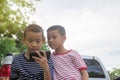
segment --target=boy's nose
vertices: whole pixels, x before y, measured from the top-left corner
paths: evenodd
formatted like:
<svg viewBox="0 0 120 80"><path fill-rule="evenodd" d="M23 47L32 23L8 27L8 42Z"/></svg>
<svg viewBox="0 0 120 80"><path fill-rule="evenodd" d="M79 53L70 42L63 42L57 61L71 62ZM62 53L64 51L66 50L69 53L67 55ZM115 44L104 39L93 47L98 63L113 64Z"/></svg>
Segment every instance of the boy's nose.
<svg viewBox="0 0 120 80"><path fill-rule="evenodd" d="M53 41L52 37L51 39L50 37L49 42Z"/></svg>
<svg viewBox="0 0 120 80"><path fill-rule="evenodd" d="M37 43L36 42L33 42L32 46L35 46L33 47L37 46Z"/></svg>

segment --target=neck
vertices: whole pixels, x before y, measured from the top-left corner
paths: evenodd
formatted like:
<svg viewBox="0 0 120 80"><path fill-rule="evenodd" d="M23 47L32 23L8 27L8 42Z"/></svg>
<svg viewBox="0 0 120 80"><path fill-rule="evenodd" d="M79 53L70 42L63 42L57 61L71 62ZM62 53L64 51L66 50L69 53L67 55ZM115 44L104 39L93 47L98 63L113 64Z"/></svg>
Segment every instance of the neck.
<svg viewBox="0 0 120 80"><path fill-rule="evenodd" d="M29 53L27 52L26 51L25 56L28 60L29 58Z"/></svg>
<svg viewBox="0 0 120 80"><path fill-rule="evenodd" d="M57 54L59 54L67 52L68 50L64 48L58 48L60 49L56 49L55 52Z"/></svg>

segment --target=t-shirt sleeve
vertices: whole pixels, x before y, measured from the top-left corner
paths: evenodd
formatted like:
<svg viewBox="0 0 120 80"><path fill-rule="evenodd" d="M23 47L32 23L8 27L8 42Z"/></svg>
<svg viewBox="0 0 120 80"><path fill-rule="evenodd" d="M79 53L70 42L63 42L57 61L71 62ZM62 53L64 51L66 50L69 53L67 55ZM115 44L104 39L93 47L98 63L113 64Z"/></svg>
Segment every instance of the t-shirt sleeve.
<svg viewBox="0 0 120 80"><path fill-rule="evenodd" d="M10 76L10 80L17 80L18 76L18 73L15 67L16 67L15 64L16 64L16 60L14 59L13 59L11 67Z"/></svg>
<svg viewBox="0 0 120 80"><path fill-rule="evenodd" d="M81 71L82 70L86 70L87 68L87 66L80 54L81 53L76 52L78 51L73 50L72 54L73 52L73 54L72 58L73 62L77 68Z"/></svg>

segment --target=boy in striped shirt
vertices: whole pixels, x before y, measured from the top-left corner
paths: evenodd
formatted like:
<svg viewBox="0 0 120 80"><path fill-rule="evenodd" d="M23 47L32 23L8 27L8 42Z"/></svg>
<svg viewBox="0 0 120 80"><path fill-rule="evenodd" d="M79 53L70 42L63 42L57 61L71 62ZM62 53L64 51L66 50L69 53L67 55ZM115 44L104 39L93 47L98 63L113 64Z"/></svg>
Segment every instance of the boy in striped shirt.
<svg viewBox="0 0 120 80"><path fill-rule="evenodd" d="M44 35L44 33L42 27L39 27L41 26L34 24L29 25L26 29L25 29L23 37L23 40L22 40L25 45L27 49L27 51L17 55L17 56L14 57L11 68L10 80L53 80L53 75L52 77L53 71L53 65L52 61L50 57L48 58L47 59L47 55L45 51L41 50L42 45L43 45L45 40ZM34 54L38 55L36 56L32 56L30 60L30 57L31 53L29 52L35 52ZM40 51L44 54L42 56L39 51ZM30 61L33 59L35 61Z"/></svg>
<svg viewBox="0 0 120 80"><path fill-rule="evenodd" d="M52 61L53 59L54 69L54 80L88 80L88 74L86 68L87 70L87 67L85 63L80 55L76 50L71 50L73 49L69 50L65 49L63 45L64 45L64 41L66 40L66 33L64 27L63 27L59 25L54 25L50 27L47 30L47 35L48 43L51 48L55 50L51 55Z"/></svg>

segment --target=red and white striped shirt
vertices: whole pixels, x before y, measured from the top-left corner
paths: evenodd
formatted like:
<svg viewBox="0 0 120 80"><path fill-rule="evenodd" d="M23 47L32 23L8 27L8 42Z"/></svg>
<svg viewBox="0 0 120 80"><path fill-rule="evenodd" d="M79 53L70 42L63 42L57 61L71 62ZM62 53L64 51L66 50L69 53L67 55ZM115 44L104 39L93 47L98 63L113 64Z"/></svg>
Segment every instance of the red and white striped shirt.
<svg viewBox="0 0 120 80"><path fill-rule="evenodd" d="M81 80L81 76L80 71L83 70L87 69L87 67L85 63L80 55L77 51L73 50L69 50L68 52L61 54L56 54L54 51L52 55L51 55L53 60L54 66L54 70L55 68L54 73L54 80Z"/></svg>

